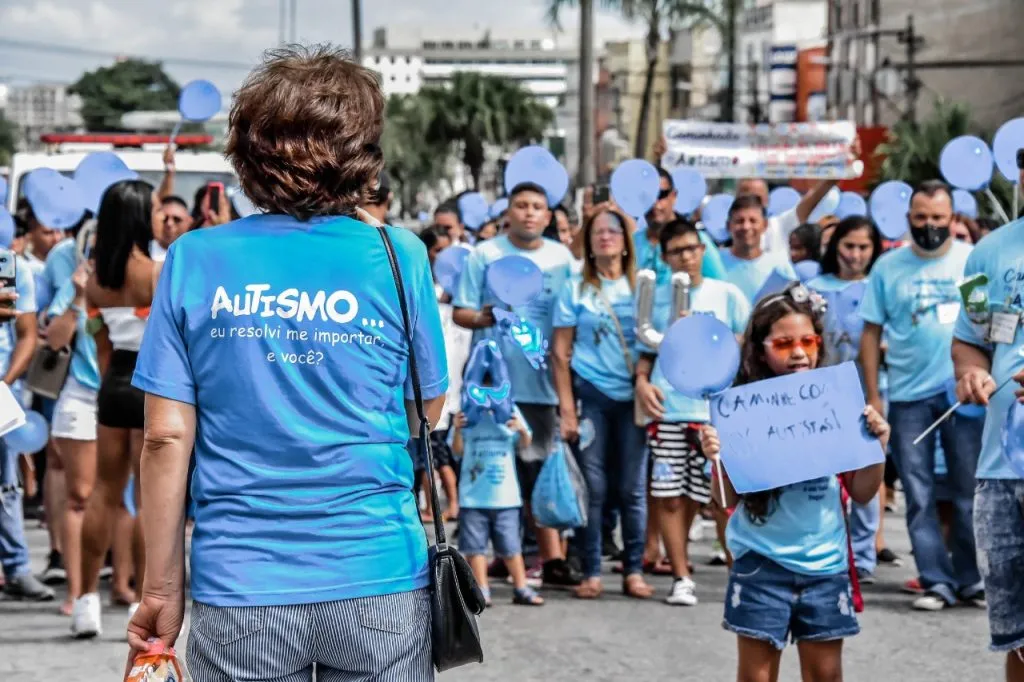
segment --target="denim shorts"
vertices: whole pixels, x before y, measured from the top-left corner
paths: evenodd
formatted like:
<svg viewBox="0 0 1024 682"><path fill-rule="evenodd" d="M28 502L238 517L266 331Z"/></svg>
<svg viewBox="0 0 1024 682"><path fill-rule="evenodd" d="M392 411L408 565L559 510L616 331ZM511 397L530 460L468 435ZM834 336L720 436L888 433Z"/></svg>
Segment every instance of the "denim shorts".
<svg viewBox="0 0 1024 682"><path fill-rule="evenodd" d="M984 582L990 629L990 648L994 651L1011 651L1024 647L1024 481L1015 479L1007 480L984 479L978 481L974 504L974 524L979 567Z"/></svg>
<svg viewBox="0 0 1024 682"><path fill-rule="evenodd" d="M841 639L858 634L859 628L854 609L852 587L847 573L818 576L800 575L755 552L747 552L735 560L730 576L726 595L723 627L742 636L771 643L776 649L783 650L788 641L827 641Z"/></svg>
<svg viewBox="0 0 1024 682"><path fill-rule="evenodd" d="M461 508L459 512L459 551L465 555L486 555L489 541L493 544L496 557L507 558L521 554L520 520L521 508L492 509Z"/></svg>

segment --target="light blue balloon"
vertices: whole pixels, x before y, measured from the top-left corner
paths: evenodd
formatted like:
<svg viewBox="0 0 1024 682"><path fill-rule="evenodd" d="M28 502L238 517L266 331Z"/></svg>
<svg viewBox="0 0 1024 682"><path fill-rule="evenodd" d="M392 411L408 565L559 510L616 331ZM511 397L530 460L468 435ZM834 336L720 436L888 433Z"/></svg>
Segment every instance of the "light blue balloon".
<svg viewBox="0 0 1024 682"><path fill-rule="evenodd" d="M1009 407L1002 431L1002 451L1004 458L1014 472L1024 479L1024 406L1014 400Z"/></svg>
<svg viewBox="0 0 1024 682"><path fill-rule="evenodd" d="M489 213L491 220L497 220L508 209L509 201L507 197L503 197L498 199L490 206Z"/></svg>
<svg viewBox="0 0 1024 682"><path fill-rule="evenodd" d="M821 272L821 267L819 262L812 260L805 260L794 264L794 270L801 282L806 282L818 276Z"/></svg>
<svg viewBox="0 0 1024 682"><path fill-rule="evenodd" d="M499 300L510 306L519 306L526 305L539 296L543 289L543 274L539 267L531 260L525 257L517 255L508 255L494 262L487 268L486 281L489 288Z"/></svg>
<svg viewBox="0 0 1024 682"><path fill-rule="evenodd" d="M770 192L767 212L769 216L777 216L796 207L802 198L801 194L796 190L791 187L785 186L776 188Z"/></svg>
<svg viewBox="0 0 1024 682"><path fill-rule="evenodd" d="M613 172L610 181L610 192L616 204L625 212L634 218L646 214L654 205L657 200L660 189L660 177L657 170L650 162L640 159L630 159L620 164Z"/></svg>
<svg viewBox="0 0 1024 682"><path fill-rule="evenodd" d="M871 195L868 202L871 216L882 234L888 239L895 240L902 238L909 229L908 215L913 188L903 181L887 181L877 186Z"/></svg>
<svg viewBox="0 0 1024 682"><path fill-rule="evenodd" d="M987 144L977 136L958 136L946 143L940 155L939 164L941 172L948 183L955 187L970 190L981 190L990 183L993 171L993 155Z"/></svg>
<svg viewBox="0 0 1024 682"><path fill-rule="evenodd" d="M8 182L4 177L0 176L0 203L6 203L8 190Z"/></svg>
<svg viewBox="0 0 1024 682"><path fill-rule="evenodd" d="M851 216L867 216L868 212L867 203L860 195L854 192L842 192L840 196L840 200L834 214L838 219L842 220Z"/></svg>
<svg viewBox="0 0 1024 682"><path fill-rule="evenodd" d="M688 215L694 212L700 205L707 193L707 182L701 173L692 167L680 166L671 172L674 187L677 195L674 210L681 215Z"/></svg>
<svg viewBox="0 0 1024 682"><path fill-rule="evenodd" d="M721 243L729 240L728 223L728 214L734 200L734 196L722 193L711 196L701 210L701 221L708 233L716 243Z"/></svg>
<svg viewBox="0 0 1024 682"><path fill-rule="evenodd" d="M459 246L452 246L446 248L439 253L433 265L433 271L435 279L447 293L454 294L466 262L470 254L470 250Z"/></svg>
<svg viewBox="0 0 1024 682"><path fill-rule="evenodd" d="M41 451L45 446L49 437L48 425L45 419L40 413L33 411L25 412L26 423L4 436L7 447L17 453L30 454Z"/></svg>
<svg viewBox="0 0 1024 682"><path fill-rule="evenodd" d="M955 189L952 193L954 211L972 219L978 217L978 207L977 202L973 195L968 191L963 189Z"/></svg>
<svg viewBox="0 0 1024 682"><path fill-rule="evenodd" d="M2 206L0 206L0 248L9 249L13 241L15 234L15 223L10 213Z"/></svg>
<svg viewBox="0 0 1024 682"><path fill-rule="evenodd" d="M462 218L462 222L470 229L475 230L489 220L489 206L487 201L479 192L473 192L461 196L458 200L458 206Z"/></svg>
<svg viewBox="0 0 1024 682"><path fill-rule="evenodd" d="M74 182L78 187L86 207L98 215L99 206L106 191L112 185L125 180L133 180L138 179L138 174L127 167L124 161L114 152L101 151L91 153L84 157L79 163L74 172Z"/></svg>
<svg viewBox="0 0 1024 682"><path fill-rule="evenodd" d="M659 348L659 364L669 384L684 395L698 400L728 388L733 382L740 363L740 348L732 331L727 325L710 315L691 315L680 319L670 327ZM694 362L694 358L700 358L699 362Z"/></svg>
<svg viewBox="0 0 1024 682"><path fill-rule="evenodd" d="M430 218L430 214L425 211L420 211L417 216L417 220L421 223L425 223L429 222Z"/></svg>
<svg viewBox="0 0 1024 682"><path fill-rule="evenodd" d="M997 131L993 139L993 153L994 161L1000 172L1012 184L1019 184L1020 171L1017 166L1016 159L1017 150L1024 147L1024 118L1015 118L1004 123Z"/></svg>
<svg viewBox="0 0 1024 682"><path fill-rule="evenodd" d="M193 122L205 122L217 114L221 108L221 95L217 87L209 81L200 79L187 83L182 89L179 96L178 109L183 119Z"/></svg>
<svg viewBox="0 0 1024 682"><path fill-rule="evenodd" d="M836 187L832 187L812 211L808 218L808 222L812 223L816 223L826 216L833 215L838 207L841 200L841 191Z"/></svg>
<svg viewBox="0 0 1024 682"><path fill-rule="evenodd" d="M566 195L569 185L569 177L565 168L546 148L536 145L520 148L510 159L505 169L504 180L506 193L510 194L514 187L523 183L530 182L538 185L545 190L550 208L558 205Z"/></svg>
<svg viewBox="0 0 1024 682"><path fill-rule="evenodd" d="M778 268L774 268L762 286L753 299L755 306L763 299L776 294L783 292L787 286L794 281L788 276L781 273Z"/></svg>

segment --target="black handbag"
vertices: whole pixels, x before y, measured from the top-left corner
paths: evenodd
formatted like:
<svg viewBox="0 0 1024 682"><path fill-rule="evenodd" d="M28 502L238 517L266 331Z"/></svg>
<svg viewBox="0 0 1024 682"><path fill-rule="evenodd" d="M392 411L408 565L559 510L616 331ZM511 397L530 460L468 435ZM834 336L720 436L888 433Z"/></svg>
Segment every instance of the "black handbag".
<svg viewBox="0 0 1024 682"><path fill-rule="evenodd" d="M434 523L435 543L429 550L429 561L431 580L431 627L433 664L438 672L473 663L481 663L483 659L482 645L476 617L485 609L485 600L468 563L459 552L448 544L443 522ZM435 510L441 509L435 481L434 465L429 430L424 408L404 287L398 262L393 245L384 227L376 226L384 243L398 293L409 354L409 367L420 428L415 444L425 456L430 485L429 492Z"/></svg>

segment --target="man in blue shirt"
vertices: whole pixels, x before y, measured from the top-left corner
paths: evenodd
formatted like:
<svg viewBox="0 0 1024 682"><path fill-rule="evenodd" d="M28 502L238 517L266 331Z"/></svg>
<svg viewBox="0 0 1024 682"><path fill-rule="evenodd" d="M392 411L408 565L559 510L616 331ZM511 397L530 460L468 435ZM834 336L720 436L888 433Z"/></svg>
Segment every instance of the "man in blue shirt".
<svg viewBox="0 0 1024 682"><path fill-rule="evenodd" d="M888 336L889 420L892 428L891 453L902 480L907 502L907 521L915 560L925 594L914 602L914 609L938 611L961 600L979 604L984 601L971 522L976 469L981 442L982 421L954 415L937 430L948 463L948 481L955 511L949 548L944 540L936 509L935 434L916 445L912 442L950 406L944 387L954 374L949 351L960 306L959 284L971 247L953 239L949 231L953 213L950 189L941 182L924 182L913 194L909 216L912 243L884 254L873 267L859 312L865 321L860 350L867 400L877 410L883 409L879 385L880 346L883 329Z"/></svg>
<svg viewBox="0 0 1024 682"><path fill-rule="evenodd" d="M957 320L952 347L952 357L958 379L957 396L965 402L988 406L977 472L978 483L975 500L974 526L988 607L992 650L1007 653L1006 680L1012 682L1024 681L1024 479L1009 466L1002 453L1002 438L1008 413L1015 400L1015 386L1009 385L994 394L997 383L1012 375L1018 384L1024 384L1023 366L1024 334L1020 329L1021 313L1024 306L1024 218L1001 228L980 242L967 260L965 275L985 274L988 278L989 315L972 321L963 310ZM1010 322L993 334L992 322L998 320Z"/></svg>
<svg viewBox="0 0 1024 682"><path fill-rule="evenodd" d="M753 305L755 297L775 271L790 280L798 280L787 251L781 250L766 251L762 245L769 224L766 213L766 207L756 195L740 195L733 202L728 213L728 229L733 242L731 248L720 253L727 280L738 287Z"/></svg>
<svg viewBox="0 0 1024 682"><path fill-rule="evenodd" d="M492 329L496 323L493 310L498 301L486 288L486 270L494 262L508 255L520 255L536 263L543 274L543 289L539 297L514 311L538 327L546 339L552 339L555 302L565 282L570 276L574 256L562 243L543 238L543 232L551 221L545 190L534 183L522 183L512 189L509 198L507 233L478 245L466 262L455 299L453 319L457 325L476 331L474 341L496 333ZM549 369L533 369L520 348L503 333L496 337L508 365L513 397L533 433L531 446L520 451L517 458L518 474L524 500L529 501L543 462L555 446L558 433L557 397ZM579 584L580 578L565 560L558 531L537 527L536 532L541 557L544 561L544 581L549 584L568 586Z"/></svg>

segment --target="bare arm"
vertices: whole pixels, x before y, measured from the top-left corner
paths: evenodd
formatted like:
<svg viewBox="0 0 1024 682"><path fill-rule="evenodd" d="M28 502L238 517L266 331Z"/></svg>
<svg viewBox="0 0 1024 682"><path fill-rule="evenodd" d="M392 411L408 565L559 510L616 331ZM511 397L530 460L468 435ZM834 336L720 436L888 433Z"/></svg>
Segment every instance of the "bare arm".
<svg viewBox="0 0 1024 682"><path fill-rule="evenodd" d="M162 199L174 194L176 169L174 153L174 148L169 144L165 149L163 156L163 160L165 168L165 173L158 189L158 196Z"/></svg>
<svg viewBox="0 0 1024 682"><path fill-rule="evenodd" d="M860 360L863 371L866 395L868 403L881 413L882 402L879 387L879 373L881 357L881 343L882 327L869 322L865 322L860 344Z"/></svg>
<svg viewBox="0 0 1024 682"><path fill-rule="evenodd" d="M576 420L575 399L573 393L570 365L572 352L575 336L575 328L571 327L554 328L552 356L552 369L555 388L558 397L560 414L562 420L569 418Z"/></svg>
<svg viewBox="0 0 1024 682"><path fill-rule="evenodd" d="M17 316L15 324L16 343L10 358L7 371L3 380L8 385L12 384L26 372L30 364L37 342L37 321L35 313L22 313Z"/></svg>
<svg viewBox="0 0 1024 682"><path fill-rule="evenodd" d="M478 311L467 308L454 308L453 313L453 321L459 326L466 329L472 330L488 328L495 324L495 319L491 311L491 306L484 306L483 310Z"/></svg>
<svg viewBox="0 0 1024 682"><path fill-rule="evenodd" d="M951 351L957 382L957 398L963 402L981 405L987 405L990 397L997 385L991 375L991 358L988 351L954 338Z"/></svg>
<svg viewBox="0 0 1024 682"><path fill-rule="evenodd" d="M644 412L656 420L660 420L664 415L664 403L665 397L660 389L653 385L650 381L650 374L653 368L654 358L649 355L643 355L637 363L635 393Z"/></svg>
<svg viewBox="0 0 1024 682"><path fill-rule="evenodd" d="M814 210L831 189L838 184L838 180L831 179L827 180L822 180L815 184L801 199L796 208L796 214L800 224L806 223ZM787 239L789 235L784 235Z"/></svg>
<svg viewBox="0 0 1024 682"><path fill-rule="evenodd" d="M80 316L85 316L85 299L84 295L79 295L65 312L57 317L51 318L46 328L46 342L52 350L62 349L70 344L75 334Z"/></svg>
<svg viewBox="0 0 1024 682"><path fill-rule="evenodd" d="M438 422L442 413L446 397L442 395L437 397L424 400L424 410L428 425L428 431L432 429ZM415 401L406 399L405 404L410 433L413 437L417 437L419 433L420 421L417 413Z"/></svg>

